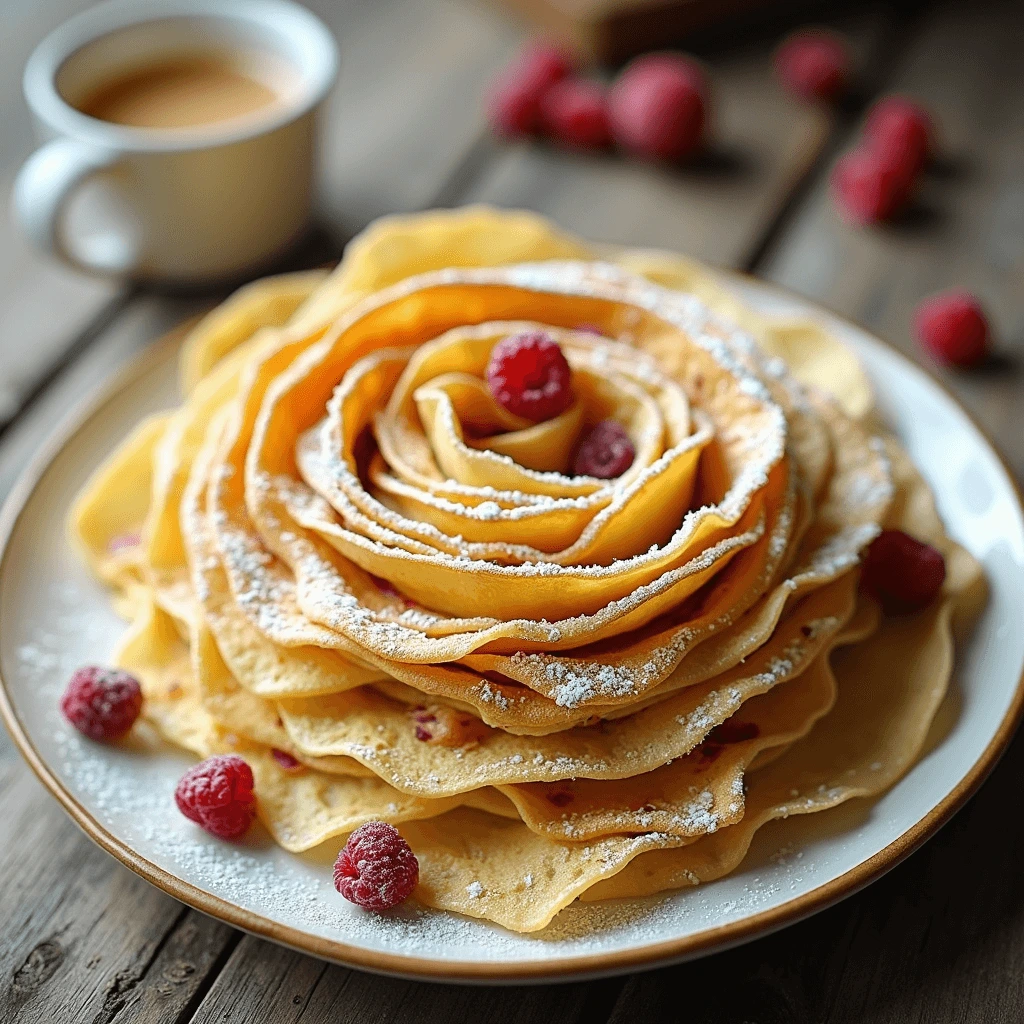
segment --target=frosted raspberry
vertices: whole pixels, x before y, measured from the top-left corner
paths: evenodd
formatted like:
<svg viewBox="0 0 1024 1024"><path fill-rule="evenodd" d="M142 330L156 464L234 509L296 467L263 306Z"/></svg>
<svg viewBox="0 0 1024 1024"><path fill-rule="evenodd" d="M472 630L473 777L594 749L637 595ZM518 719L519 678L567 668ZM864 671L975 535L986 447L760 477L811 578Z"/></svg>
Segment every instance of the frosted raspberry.
<svg viewBox="0 0 1024 1024"><path fill-rule="evenodd" d="M513 137L533 133L540 128L540 106L543 95L549 88L569 74L572 65L566 54L558 47L545 43L533 43L526 47L500 75L491 90L488 105L488 118L493 128L499 132Z"/></svg>
<svg viewBox="0 0 1024 1024"><path fill-rule="evenodd" d="M225 839L234 839L243 835L249 828L255 815L254 779L249 765L238 755L228 754L210 757L191 768L179 781L175 791L175 802L183 815L213 835Z"/></svg>
<svg viewBox="0 0 1024 1024"><path fill-rule="evenodd" d="M131 675L123 671L96 666L81 667L74 672L60 701L60 707L64 717L80 732L96 741L111 741L126 735L138 717L142 707L143 698L139 682Z"/></svg>
<svg viewBox="0 0 1024 1024"><path fill-rule="evenodd" d="M574 463L574 473L579 476L590 476L602 479L610 479L619 476L631 466L635 457L635 449L624 427L613 418L598 423L585 435L576 455Z"/></svg>
<svg viewBox="0 0 1024 1024"><path fill-rule="evenodd" d="M963 368L970 368L984 361L989 351L990 330L988 321L977 299L965 290L951 290L931 297L920 303L914 314L914 326L921 344L933 357L944 363Z"/></svg>
<svg viewBox="0 0 1024 1024"><path fill-rule="evenodd" d="M637 57L627 65L614 84L609 95L609 113L613 136L620 145L642 157L666 161L681 160L694 152L702 141L707 117L708 91L703 71L696 63L678 54L656 53Z"/></svg>
<svg viewBox="0 0 1024 1024"><path fill-rule="evenodd" d="M872 542L863 559L862 585L882 606L886 612L901 613L916 611L930 603L939 593L946 575L944 559L939 551L899 530L885 530Z"/></svg>
<svg viewBox="0 0 1024 1024"><path fill-rule="evenodd" d="M419 876L419 867L417 859L406 841L394 827L382 821L371 821L354 830L338 857L334 869L334 884L339 893L349 901L367 909L381 911L386 910L402 902L411 895L417 884Z"/></svg>
<svg viewBox="0 0 1024 1024"><path fill-rule="evenodd" d="M791 92L806 99L833 100L846 89L849 77L850 61L845 43L838 35L822 30L811 29L797 32L786 39L776 52L775 59L776 72L783 83Z"/></svg>
<svg viewBox="0 0 1024 1024"><path fill-rule="evenodd" d="M489 388L496 401L509 411L526 419L538 422L557 416L572 404L571 370L558 344L544 332L536 331L507 336L493 347L486 373Z"/></svg>
<svg viewBox="0 0 1024 1024"><path fill-rule="evenodd" d="M889 219L905 206L912 192L913 180L909 180L902 168L888 165L869 150L859 149L846 154L839 159L833 169L831 183L834 196L845 218L853 224L867 224Z"/></svg>
<svg viewBox="0 0 1024 1024"><path fill-rule="evenodd" d="M601 149L607 147L611 141L605 89L599 83L573 78L567 78L551 86L543 95L540 102L541 122L545 130L561 142L572 147L587 149Z"/></svg>
<svg viewBox="0 0 1024 1024"><path fill-rule="evenodd" d="M911 175L916 176L924 167L933 150L933 131L929 116L921 105L905 97L893 95L878 100L868 113L863 130L864 146L875 153L889 166L902 167Z"/></svg>

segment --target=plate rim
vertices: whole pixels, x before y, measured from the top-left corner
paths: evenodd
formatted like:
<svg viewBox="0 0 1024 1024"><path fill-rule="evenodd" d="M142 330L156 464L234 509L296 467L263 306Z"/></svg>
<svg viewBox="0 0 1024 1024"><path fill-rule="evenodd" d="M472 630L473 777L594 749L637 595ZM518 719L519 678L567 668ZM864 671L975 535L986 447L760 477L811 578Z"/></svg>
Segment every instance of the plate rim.
<svg viewBox="0 0 1024 1024"><path fill-rule="evenodd" d="M529 962L447 961L371 949L317 936L274 920L204 890L142 856L98 821L67 789L42 758L19 719L0 669L0 715L18 750L38 779L88 837L122 864L180 902L249 933L314 956L357 969L422 981L506 984L576 980L658 967L723 950L768 934L822 911L869 885L921 847L972 797L997 764L1024 717L1024 670L1020 675L1010 705L980 756L939 803L881 850L834 878L773 908L690 935L603 953L589 953ZM6 565L10 543L25 508L49 468L77 431L94 419L127 388L168 357L196 318L189 319L140 351L110 377L91 389L62 417L21 472L0 509L0 578ZM977 430L1006 474L1020 515L1024 519L1024 493L998 444L989 432L931 369L915 362L890 343L842 314L789 288L740 272L714 267L715 275L782 294L813 312L820 313L869 336L909 368L921 372L946 395Z"/></svg>

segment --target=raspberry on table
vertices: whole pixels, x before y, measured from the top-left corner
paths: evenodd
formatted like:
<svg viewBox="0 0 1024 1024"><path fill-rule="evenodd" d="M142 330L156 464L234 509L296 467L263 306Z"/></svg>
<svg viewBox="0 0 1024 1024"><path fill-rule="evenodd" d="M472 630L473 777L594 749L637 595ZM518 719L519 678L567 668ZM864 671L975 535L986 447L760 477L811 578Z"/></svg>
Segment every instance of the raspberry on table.
<svg viewBox="0 0 1024 1024"><path fill-rule="evenodd" d="M578 476L589 476L601 479L610 479L619 476L631 466L635 457L635 448L625 429L617 420L607 419L596 424L585 436L576 454L574 465L574 473Z"/></svg>
<svg viewBox="0 0 1024 1024"><path fill-rule="evenodd" d="M612 86L609 96L609 114L613 136L621 146L644 158L663 161L679 161L692 154L702 143L707 118L708 90L703 70L696 63L679 54L655 53L639 56L629 63Z"/></svg>
<svg viewBox="0 0 1024 1024"><path fill-rule="evenodd" d="M910 175L916 175L923 169L934 149L934 134L930 117L921 105L903 96L891 95L878 100L872 107L866 118L863 130L864 145L891 166L902 166Z"/></svg>
<svg viewBox="0 0 1024 1024"><path fill-rule="evenodd" d="M848 153L841 157L834 166L831 181L833 195L845 218L853 224L867 224L889 219L901 210L909 200L913 185L901 168L888 165L871 151L861 148Z"/></svg>
<svg viewBox="0 0 1024 1024"><path fill-rule="evenodd" d="M564 51L552 44L536 42L527 46L500 75L493 86L488 100L488 118L493 128L503 134L514 137L531 134L540 128L540 104L546 91L570 73L572 64Z"/></svg>
<svg viewBox="0 0 1024 1024"><path fill-rule="evenodd" d="M795 33L788 37L776 51L775 60L776 73L785 86L796 95L810 100L832 100L844 92L848 84L850 69L850 57L844 41L836 34L820 29L807 29Z"/></svg>
<svg viewBox="0 0 1024 1024"><path fill-rule="evenodd" d="M914 327L920 343L933 357L943 363L962 368L976 367L988 357L990 345L990 330L988 320L977 298L965 290L955 289L935 295L921 302L914 313Z"/></svg>
<svg viewBox="0 0 1024 1024"><path fill-rule="evenodd" d="M572 404L571 369L557 342L543 331L531 331L505 337L493 347L486 373L486 378L492 395L501 406L514 414L535 422L546 420L561 414Z"/></svg>
<svg viewBox="0 0 1024 1024"><path fill-rule="evenodd" d="M344 898L366 909L380 911L387 910L408 898L416 887L419 876L418 860L407 842L393 826L381 821L371 821L357 828L351 835L337 858L334 869L334 886Z"/></svg>
<svg viewBox="0 0 1024 1024"><path fill-rule="evenodd" d="M237 754L211 756L192 768L179 780L175 793L175 801L182 814L214 836L225 839L239 838L248 830L255 816L254 778L250 766Z"/></svg>
<svg viewBox="0 0 1024 1024"><path fill-rule="evenodd" d="M862 567L862 586L890 613L906 613L919 610L933 601L941 589L946 573L944 558L937 549L912 537L901 530L889 529L883 531L871 544L864 556Z"/></svg>
<svg viewBox="0 0 1024 1024"><path fill-rule="evenodd" d="M127 734L140 714L143 702L141 687L137 679L124 671L97 666L85 666L74 672L59 703L64 716L79 732L96 741L112 741Z"/></svg>
<svg viewBox="0 0 1024 1024"><path fill-rule="evenodd" d="M576 78L566 78L554 84L542 95L540 103L541 122L544 129L560 142L576 148L587 149L604 149L611 143L605 88L599 83Z"/></svg>

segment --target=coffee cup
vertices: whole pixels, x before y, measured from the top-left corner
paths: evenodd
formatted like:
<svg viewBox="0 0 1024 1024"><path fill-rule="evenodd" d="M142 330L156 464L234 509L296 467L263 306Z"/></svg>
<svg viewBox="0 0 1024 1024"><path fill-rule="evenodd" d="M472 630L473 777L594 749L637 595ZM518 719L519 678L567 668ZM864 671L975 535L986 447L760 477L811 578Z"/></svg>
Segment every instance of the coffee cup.
<svg viewBox="0 0 1024 1024"><path fill-rule="evenodd" d="M199 283L239 277L269 263L302 236L312 210L318 110L337 76L337 50L330 32L311 12L289 0L107 0L64 23L42 41L27 62L23 88L43 145L22 165L12 196L15 217L38 247L83 270L161 283Z"/></svg>

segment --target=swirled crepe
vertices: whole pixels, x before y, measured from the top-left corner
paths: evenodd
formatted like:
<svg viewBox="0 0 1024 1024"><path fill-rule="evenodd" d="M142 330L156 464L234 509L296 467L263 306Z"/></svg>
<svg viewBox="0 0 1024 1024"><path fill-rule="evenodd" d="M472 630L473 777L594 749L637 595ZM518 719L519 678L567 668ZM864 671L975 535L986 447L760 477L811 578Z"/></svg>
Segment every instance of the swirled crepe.
<svg viewBox="0 0 1024 1024"><path fill-rule="evenodd" d="M71 513L72 535L131 623L115 659L143 680L146 718L165 738L201 755L235 750L253 767L260 818L276 841L296 853L343 838L365 820L386 820L401 828L421 863L420 901L523 931L541 929L571 900L643 894L713 879L737 867L761 823L884 791L916 761L952 670L952 625L977 606L984 587L978 564L945 535L925 484L896 442L872 422L870 389L854 358L817 324L769 322L745 307L705 269L672 254L592 248L533 215L472 208L381 220L353 241L333 274L284 275L248 285L197 326L184 343L182 406L145 421L91 478ZM573 400L561 414L536 424L508 411L489 392L485 368L500 339L538 329L557 342L571 367ZM932 544L946 557L947 577L940 598L917 614L889 618L858 588L860 555L882 528L895 525ZM573 454L590 426L610 418L624 427L636 453L631 467L612 480L573 473Z"/></svg>

